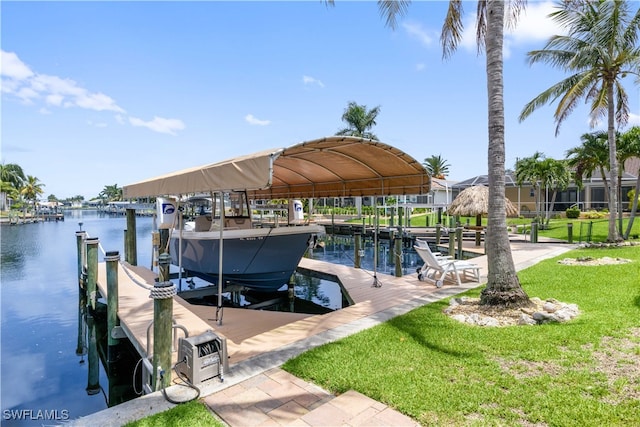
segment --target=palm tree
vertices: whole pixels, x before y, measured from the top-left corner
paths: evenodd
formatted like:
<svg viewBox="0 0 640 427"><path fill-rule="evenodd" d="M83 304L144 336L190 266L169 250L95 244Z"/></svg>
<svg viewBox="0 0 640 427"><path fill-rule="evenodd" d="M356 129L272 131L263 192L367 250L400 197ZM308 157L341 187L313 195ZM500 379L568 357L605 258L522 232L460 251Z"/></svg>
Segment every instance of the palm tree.
<svg viewBox="0 0 640 427"><path fill-rule="evenodd" d="M608 133L600 131L599 132L587 133L581 136L582 145L570 149L565 152L568 166L574 169L574 179L578 187L582 188L584 178L590 179L593 175L593 171L599 171L605 190L608 189L608 184L606 170L609 164L609 156L607 143ZM609 204L609 192L605 191L605 201Z"/></svg>
<svg viewBox="0 0 640 427"><path fill-rule="evenodd" d="M488 175L490 200L486 238L486 250L488 261L487 287L481 292L481 305L522 306L530 304L529 298L520 285L513 260L506 223L505 191L505 148L503 80L503 51L505 16L505 3L508 3L510 12L507 23L514 23L527 0L511 0L507 2L500 0L479 0L477 6L476 37L479 51L486 49L486 65L488 97ZM463 2L459 0L450 0L448 9L441 35L441 42L443 46L443 57L448 58L456 49L462 38L463 23L462 25ZM382 16L386 17L386 24L394 30L397 17L406 13L410 0L379 0L378 4ZM329 4L333 4L333 0L327 0Z"/></svg>
<svg viewBox="0 0 640 427"><path fill-rule="evenodd" d="M430 157L425 159L423 164L431 176L440 179L444 179L449 172L449 165L447 161L439 155L433 155Z"/></svg>
<svg viewBox="0 0 640 427"><path fill-rule="evenodd" d="M2 163L0 166L0 208L5 209L7 197L14 199L19 192L26 178L22 168L16 164L8 164Z"/></svg>
<svg viewBox="0 0 640 427"><path fill-rule="evenodd" d="M380 106L377 106L368 111L366 105L358 105L355 101L350 101L342 116L342 120L348 124L348 127L342 129L337 132L336 135L356 136L373 140L378 140L378 137L374 134L368 131L371 128L377 124L375 120L380 111Z"/></svg>
<svg viewBox="0 0 640 427"><path fill-rule="evenodd" d="M534 190L536 218L540 217L541 190L542 187L540 182L541 178L540 167L540 162L545 157L543 153L536 151L533 156L517 160L515 170L516 183L520 186L525 182L529 182Z"/></svg>
<svg viewBox="0 0 640 427"><path fill-rule="evenodd" d="M558 190L563 190L567 188L571 180L571 174L568 166L566 160L558 160L551 158L545 158L540 163L539 168L541 184L545 189L548 195L548 190L552 189L552 194L550 202L545 195L546 208L545 213L546 219L545 223L548 227L550 220L550 215L553 210Z"/></svg>
<svg viewBox="0 0 640 427"><path fill-rule="evenodd" d="M623 151L628 154L628 157L636 157L640 158L640 126L634 126L620 136L620 151ZM629 222L623 236L624 239L628 239L632 228L638 206L638 199L640 192L640 167L636 173L637 176L633 200L631 201Z"/></svg>
<svg viewBox="0 0 640 427"><path fill-rule="evenodd" d="M43 195L44 191L43 187L45 186L36 176L27 175L25 182L22 188L21 187L20 194L30 203L35 204L36 201L39 195Z"/></svg>
<svg viewBox="0 0 640 427"><path fill-rule="evenodd" d="M569 30L566 36L557 35L552 37L543 49L528 52L529 64L543 62L571 73L569 77L552 86L526 104L520 115L521 122L540 106L559 99L555 114L557 136L561 124L575 108L579 100L584 98L591 103L590 112L592 126L599 118L607 117L610 185L609 190L609 227L607 239L611 243L622 239L616 227L618 204L618 191L617 187L618 161L615 130L617 124L623 126L627 123L629 115L628 97L621 81L628 74L640 75L640 49L637 45L640 26L640 9L632 16L627 1L605 1L571 2L560 2L560 8L549 16Z"/></svg>
<svg viewBox="0 0 640 427"><path fill-rule="evenodd" d="M113 201L118 201L122 199L122 188L118 187L118 184L112 185L106 185L103 190L99 193L99 197L104 200L105 198L108 202Z"/></svg>

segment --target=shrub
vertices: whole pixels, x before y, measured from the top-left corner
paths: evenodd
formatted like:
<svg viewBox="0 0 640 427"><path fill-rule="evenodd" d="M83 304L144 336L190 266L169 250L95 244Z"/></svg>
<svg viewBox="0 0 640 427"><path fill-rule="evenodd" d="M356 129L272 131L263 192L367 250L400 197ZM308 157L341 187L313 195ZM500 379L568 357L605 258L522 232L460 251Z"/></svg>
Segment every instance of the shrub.
<svg viewBox="0 0 640 427"><path fill-rule="evenodd" d="M581 212L579 208L576 206L574 206L567 209L566 210L566 217L572 219L579 218Z"/></svg>

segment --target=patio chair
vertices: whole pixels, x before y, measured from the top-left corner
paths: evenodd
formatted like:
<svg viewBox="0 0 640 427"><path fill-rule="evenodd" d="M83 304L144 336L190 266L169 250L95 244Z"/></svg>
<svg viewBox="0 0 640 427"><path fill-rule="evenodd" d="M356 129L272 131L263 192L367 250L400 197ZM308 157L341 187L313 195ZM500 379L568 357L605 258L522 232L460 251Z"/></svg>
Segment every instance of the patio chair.
<svg viewBox="0 0 640 427"><path fill-rule="evenodd" d="M428 277L435 281L438 288L442 287L446 276L449 275L456 280L458 285L462 286L461 278L461 274L466 280L467 272L472 272L474 281L480 283L480 266L466 261L452 259L449 257L439 257L435 255L428 246L422 245L414 245L414 248L420 257L424 262L423 266L417 270L418 275L418 279L422 281L424 277ZM433 277L438 274L437 279Z"/></svg>

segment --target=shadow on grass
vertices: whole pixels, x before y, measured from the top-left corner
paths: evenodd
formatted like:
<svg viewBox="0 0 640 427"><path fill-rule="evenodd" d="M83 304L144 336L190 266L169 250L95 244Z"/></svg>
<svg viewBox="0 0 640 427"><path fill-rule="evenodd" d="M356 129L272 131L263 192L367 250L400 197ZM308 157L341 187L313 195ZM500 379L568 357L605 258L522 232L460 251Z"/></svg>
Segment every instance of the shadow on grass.
<svg viewBox="0 0 640 427"><path fill-rule="evenodd" d="M395 329L400 333L409 336L415 342L426 349L446 355L463 358L474 358L478 356L478 352L472 351L464 351L461 349L445 345L448 336L455 333L460 332L456 325L452 325L448 318L440 311L444 308L442 304L434 304L427 307L421 307L405 315L391 319L386 324Z"/></svg>

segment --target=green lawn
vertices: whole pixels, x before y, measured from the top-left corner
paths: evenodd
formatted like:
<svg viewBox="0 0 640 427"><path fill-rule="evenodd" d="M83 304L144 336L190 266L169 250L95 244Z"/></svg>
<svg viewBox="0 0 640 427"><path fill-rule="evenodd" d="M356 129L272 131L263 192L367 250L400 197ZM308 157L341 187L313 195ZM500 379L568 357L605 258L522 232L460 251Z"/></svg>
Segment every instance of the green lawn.
<svg viewBox="0 0 640 427"><path fill-rule="evenodd" d="M391 406L426 425L530 425L565 426L640 425L640 375L637 367L640 362L640 248L636 247L575 250L561 257L620 257L634 260L630 264L603 266L569 266L557 264L557 259L544 261L518 274L521 282L528 295L579 304L581 315L569 323L499 328L483 328L461 324L442 314L446 301L428 305L345 339L314 349L286 363L284 369L336 393L353 389ZM466 294L477 297L479 289Z"/></svg>
<svg viewBox="0 0 640 427"><path fill-rule="evenodd" d="M563 426L640 426L640 247L574 250L558 258L543 261L518 273L522 286L530 297L551 298L578 305L582 314L569 323L497 328L485 328L460 324L441 313L448 303L444 301L426 305L382 324L349 337L311 350L287 362L282 368L337 394L353 389L390 406L426 425L467 426L514 426L518 425ZM174 425L195 426L222 426L201 403L193 402L130 424L135 427ZM570 266L558 264L560 258L605 257L632 259L633 263L605 266ZM462 294L477 298L478 289Z"/></svg>
<svg viewBox="0 0 640 427"><path fill-rule="evenodd" d="M606 241L608 230L608 221L606 218L592 219L572 219L560 218L558 219L551 219L548 228L539 230L538 235L540 236L568 240L568 223L572 224L572 232L574 242L582 241L583 242L587 241L587 236L589 224L591 223L591 242L602 242ZM435 215L419 214L421 215L413 215L411 219L411 227L417 227L434 226L436 219ZM529 229L531 225L532 219L528 218L507 218L507 225L520 225L520 232L524 226ZM630 240L638 241L640 236L640 216L634 221L630 236ZM469 224L474 226L476 221L475 217L460 217L460 223L464 225ZM380 219L380 224L384 226L388 225L390 221L386 216ZM623 221L623 231L625 231L629 220L626 217ZM448 224L449 220L447 216L443 216L443 223ZM355 223L362 223L362 219L349 221ZM486 225L487 219L482 217L482 225ZM365 219L366 224L370 223L368 219ZM397 225L397 216L395 222Z"/></svg>
<svg viewBox="0 0 640 427"><path fill-rule="evenodd" d="M125 424L125 427L163 427L167 426L178 427L223 427L226 425L214 417L205 404L199 401L193 401L176 406L168 410L142 419L137 421Z"/></svg>

